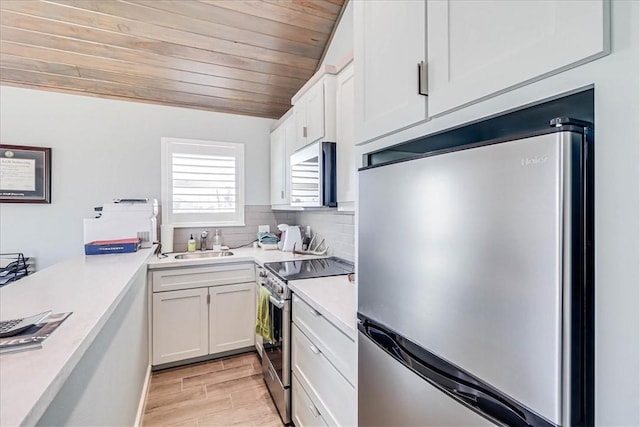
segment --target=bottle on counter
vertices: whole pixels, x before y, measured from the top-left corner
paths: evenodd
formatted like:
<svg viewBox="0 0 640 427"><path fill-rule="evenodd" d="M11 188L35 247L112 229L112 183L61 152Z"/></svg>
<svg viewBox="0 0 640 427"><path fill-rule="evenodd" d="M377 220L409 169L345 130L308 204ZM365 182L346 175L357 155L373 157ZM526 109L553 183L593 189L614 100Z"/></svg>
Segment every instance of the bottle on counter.
<svg viewBox="0 0 640 427"><path fill-rule="evenodd" d="M215 234L213 238L213 251L221 251L222 243L222 238L220 234L218 229L216 229L215 232Z"/></svg>
<svg viewBox="0 0 640 427"><path fill-rule="evenodd" d="M193 236L193 234L191 234L189 239L187 243L187 251L190 252L195 252L196 250L196 242Z"/></svg>

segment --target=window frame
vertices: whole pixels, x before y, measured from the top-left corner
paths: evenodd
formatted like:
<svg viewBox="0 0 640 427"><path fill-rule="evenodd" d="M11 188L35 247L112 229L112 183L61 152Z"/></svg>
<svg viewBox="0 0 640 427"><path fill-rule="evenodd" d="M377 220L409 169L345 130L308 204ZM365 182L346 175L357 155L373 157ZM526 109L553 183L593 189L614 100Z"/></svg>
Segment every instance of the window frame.
<svg viewBox="0 0 640 427"><path fill-rule="evenodd" d="M167 137L161 137L161 172L162 224L171 225L175 228L208 227L245 226L245 181L244 166L245 160L244 143ZM173 172L172 153L179 153L193 154L193 151L178 149L182 146L194 150L203 155L220 155L222 151L233 151L236 161L236 185L237 191L236 204L237 210L232 219L223 219L215 218L219 214L209 213L190 214L190 216L201 216L202 219L185 221L179 219L186 214L177 214L173 212Z"/></svg>

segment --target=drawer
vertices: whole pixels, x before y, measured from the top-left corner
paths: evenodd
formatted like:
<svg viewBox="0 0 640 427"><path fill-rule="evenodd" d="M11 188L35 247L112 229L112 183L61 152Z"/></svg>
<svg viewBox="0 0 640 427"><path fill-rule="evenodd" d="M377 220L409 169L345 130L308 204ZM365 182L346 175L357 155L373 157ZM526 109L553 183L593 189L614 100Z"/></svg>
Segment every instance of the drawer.
<svg viewBox="0 0 640 427"><path fill-rule="evenodd" d="M354 387L356 383L357 361L357 346L355 342L331 323L320 313L294 294L293 299L292 317L294 322L314 343L322 352L325 356L348 380Z"/></svg>
<svg viewBox="0 0 640 427"><path fill-rule="evenodd" d="M292 380L292 420L295 426L302 427L324 427L328 425L322 417L319 411L309 397L294 374Z"/></svg>
<svg viewBox="0 0 640 427"><path fill-rule="evenodd" d="M355 426L357 422L357 397L355 389L347 380L328 360L319 348L313 344L295 324L292 330L292 371L299 382L307 392L309 398L320 412L327 423L340 426Z"/></svg>
<svg viewBox="0 0 640 427"><path fill-rule="evenodd" d="M253 263L244 263L242 264L229 264L201 267L176 268L163 270L156 270L152 272L153 292L158 292L182 289L214 286L240 283L255 282L255 272Z"/></svg>

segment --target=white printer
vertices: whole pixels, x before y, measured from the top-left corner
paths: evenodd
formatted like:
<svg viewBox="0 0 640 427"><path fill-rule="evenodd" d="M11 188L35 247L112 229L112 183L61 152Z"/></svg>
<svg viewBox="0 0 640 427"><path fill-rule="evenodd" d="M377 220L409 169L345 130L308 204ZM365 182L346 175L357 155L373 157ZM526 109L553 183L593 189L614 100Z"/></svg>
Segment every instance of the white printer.
<svg viewBox="0 0 640 427"><path fill-rule="evenodd" d="M114 199L113 203L108 203L99 208L94 209L100 213L97 218L84 219L84 244L95 241L123 239L139 237L141 241L141 247L146 248L151 247L157 240L157 224L156 217L158 213L158 204L156 199L148 199Z"/></svg>

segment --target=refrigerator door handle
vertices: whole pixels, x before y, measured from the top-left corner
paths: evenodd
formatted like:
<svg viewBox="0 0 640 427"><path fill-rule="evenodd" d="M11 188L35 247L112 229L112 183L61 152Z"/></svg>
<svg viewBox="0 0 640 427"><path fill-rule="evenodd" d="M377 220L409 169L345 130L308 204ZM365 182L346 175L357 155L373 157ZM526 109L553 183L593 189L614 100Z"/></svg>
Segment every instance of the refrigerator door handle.
<svg viewBox="0 0 640 427"><path fill-rule="evenodd" d="M502 425L517 426L532 426L551 427L555 425L477 378L433 354L409 340L359 314L358 327L360 332L399 362L433 385L465 405L489 419Z"/></svg>
<svg viewBox="0 0 640 427"><path fill-rule="evenodd" d="M499 400L478 390L474 390L474 392L467 392L454 389L450 390L460 399L477 408L484 413L489 415L494 418L502 420L509 418L513 424L510 425L521 425L526 426L530 425L525 416L519 411L513 409Z"/></svg>

